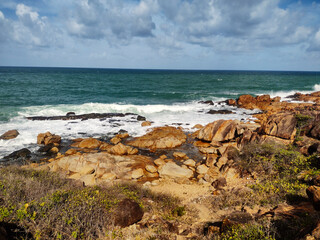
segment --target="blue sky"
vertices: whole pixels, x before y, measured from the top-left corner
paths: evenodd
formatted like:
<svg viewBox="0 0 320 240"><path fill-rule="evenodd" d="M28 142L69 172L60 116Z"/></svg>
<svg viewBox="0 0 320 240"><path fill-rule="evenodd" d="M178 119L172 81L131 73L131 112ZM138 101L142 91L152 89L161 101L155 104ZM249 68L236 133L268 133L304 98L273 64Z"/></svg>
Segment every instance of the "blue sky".
<svg viewBox="0 0 320 240"><path fill-rule="evenodd" d="M243 70L295 70L320 71L320 0L306 0L302 1L286 0L0 0L0 66L38 66L126 68L181 69L220 69Z"/></svg>

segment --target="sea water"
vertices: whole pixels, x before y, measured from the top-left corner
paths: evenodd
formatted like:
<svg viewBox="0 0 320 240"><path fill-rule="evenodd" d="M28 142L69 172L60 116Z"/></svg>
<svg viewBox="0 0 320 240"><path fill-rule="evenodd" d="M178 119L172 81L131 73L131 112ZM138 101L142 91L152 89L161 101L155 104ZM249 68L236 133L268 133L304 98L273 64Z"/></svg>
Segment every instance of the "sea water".
<svg viewBox="0 0 320 240"><path fill-rule="evenodd" d="M97 137L111 136L121 130L125 130L132 136L142 136L150 127L141 127L141 122L133 121L132 116L120 117L110 120L90 119L85 121L77 120L32 121L25 118L31 116L61 116L73 111L77 114L94 113L134 113L144 116L147 120L152 122L152 127L167 125L183 127L187 131L195 131L192 127L196 124L206 124L219 119L236 119L248 121L253 120L252 114L258 112L230 107L221 102L230 98L236 98L243 94L260 95L269 93L272 97L279 96L284 100L296 92L308 93L314 91L320 91L320 72L238 71L158 70L108 69L60 68L0 67L0 135L9 130L16 129L21 133L17 138L10 140L0 140L0 159L13 151L26 147L33 151L37 148L36 139L38 133L49 131L55 134L61 135L63 139L69 139L88 136ZM232 110L233 114L208 114L208 110L222 110ZM214 105L199 103L208 100L214 101Z"/></svg>

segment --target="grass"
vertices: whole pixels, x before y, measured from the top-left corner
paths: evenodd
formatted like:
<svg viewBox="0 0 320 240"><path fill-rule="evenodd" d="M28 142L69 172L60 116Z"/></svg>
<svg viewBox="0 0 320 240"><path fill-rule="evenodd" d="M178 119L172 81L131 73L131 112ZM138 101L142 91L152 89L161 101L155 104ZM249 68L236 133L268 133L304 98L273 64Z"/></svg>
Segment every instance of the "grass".
<svg viewBox="0 0 320 240"><path fill-rule="evenodd" d="M108 186L84 187L76 182L65 179L57 174L43 171L39 171L27 170L12 166L0 169L0 198L1 202L0 211L0 222L16 226L15 232L10 233L10 239L126 239L126 236L122 234L122 230L114 226L113 219L117 205L120 201L126 198L130 198L139 204L145 212L166 218L175 219L184 214L184 208L180 206L178 200L169 196L153 194L134 185L122 184Z"/></svg>

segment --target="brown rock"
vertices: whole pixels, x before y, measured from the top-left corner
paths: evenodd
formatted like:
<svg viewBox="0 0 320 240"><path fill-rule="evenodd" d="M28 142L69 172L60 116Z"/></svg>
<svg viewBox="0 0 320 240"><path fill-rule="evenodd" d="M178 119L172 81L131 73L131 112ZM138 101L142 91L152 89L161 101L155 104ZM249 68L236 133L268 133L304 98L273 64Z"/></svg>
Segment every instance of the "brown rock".
<svg viewBox="0 0 320 240"><path fill-rule="evenodd" d="M179 159L188 159L187 155L185 154L187 153L179 152L174 152L173 154L174 158Z"/></svg>
<svg viewBox="0 0 320 240"><path fill-rule="evenodd" d="M229 140L234 139L237 133L237 126L241 123L237 120L219 120L214 122L210 123L200 130L197 137L198 139L208 141L225 141Z"/></svg>
<svg viewBox="0 0 320 240"><path fill-rule="evenodd" d="M143 136L136 138L128 143L128 145L134 146L139 148L160 149L173 148L182 145L186 140L186 136L181 129L179 129L172 127L158 127L153 129L154 130L150 132Z"/></svg>
<svg viewBox="0 0 320 240"><path fill-rule="evenodd" d="M103 151L109 151L113 146L107 143L103 142L100 146L99 149Z"/></svg>
<svg viewBox="0 0 320 240"><path fill-rule="evenodd" d="M236 106L237 103L236 100L232 99L229 99L226 101L227 105L234 106Z"/></svg>
<svg viewBox="0 0 320 240"><path fill-rule="evenodd" d="M47 145L52 143L55 144L55 143L59 145L61 142L61 137L58 135L52 134L49 132L45 132L47 133L42 133L38 134L37 139L37 144L42 144Z"/></svg>
<svg viewBox="0 0 320 240"><path fill-rule="evenodd" d="M193 126L192 129L200 129L204 127L200 124L197 124Z"/></svg>
<svg viewBox="0 0 320 240"><path fill-rule="evenodd" d="M151 126L151 122L147 121L145 121L141 123L141 125L142 127Z"/></svg>
<svg viewBox="0 0 320 240"><path fill-rule="evenodd" d="M141 220L144 214L143 210L142 209L139 205L139 204L134 201L130 199L123 199L118 205L114 213L113 221L115 226L116 225L122 227L126 227L136 223Z"/></svg>
<svg viewBox="0 0 320 240"><path fill-rule="evenodd" d="M65 155L72 155L77 153L77 150L75 149L71 149L73 148L69 149L65 152Z"/></svg>
<svg viewBox="0 0 320 240"><path fill-rule="evenodd" d="M320 187L316 186L311 186L309 187L308 187L306 191L308 196L314 207L318 212L320 209Z"/></svg>
<svg viewBox="0 0 320 240"><path fill-rule="evenodd" d="M115 145L121 142L121 138L120 138L116 136L117 137L113 137L110 141L111 143Z"/></svg>
<svg viewBox="0 0 320 240"><path fill-rule="evenodd" d="M261 130L265 134L281 138L288 139L294 139L296 132L296 128L297 120L294 114L290 113L277 113L279 114L274 114L268 117L266 121L262 123Z"/></svg>
<svg viewBox="0 0 320 240"><path fill-rule="evenodd" d="M118 143L118 144L110 148L108 152L112 154L119 155L134 155L138 153L138 149L133 148L129 146L127 146L121 143Z"/></svg>
<svg viewBox="0 0 320 240"><path fill-rule="evenodd" d="M16 130L12 130L8 131L0 136L0 139L5 140L13 139L17 137L19 134L20 133Z"/></svg>
<svg viewBox="0 0 320 240"><path fill-rule="evenodd" d="M193 172L192 170L183 168L172 162L169 162L162 166L162 167L159 171L160 177L175 178L190 178L193 176Z"/></svg>
<svg viewBox="0 0 320 240"><path fill-rule="evenodd" d="M267 110L271 103L279 100L277 99L271 99L269 95L263 95L255 97L254 97L250 95L241 95L238 100L237 102L238 106L243 108L250 109L256 109Z"/></svg>
<svg viewBox="0 0 320 240"><path fill-rule="evenodd" d="M98 140L93 138L88 138L83 140L79 143L79 147L82 148L94 149L98 148L101 144L102 143Z"/></svg>

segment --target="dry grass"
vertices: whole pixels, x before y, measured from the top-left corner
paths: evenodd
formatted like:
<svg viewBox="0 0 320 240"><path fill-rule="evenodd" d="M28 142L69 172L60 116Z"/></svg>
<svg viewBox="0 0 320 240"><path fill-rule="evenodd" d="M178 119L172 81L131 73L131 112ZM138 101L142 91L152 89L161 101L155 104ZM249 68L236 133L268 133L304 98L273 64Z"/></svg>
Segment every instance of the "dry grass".
<svg viewBox="0 0 320 240"><path fill-rule="evenodd" d="M113 217L118 203L125 198L129 198L135 201L143 208L144 212L150 215L156 214L162 218L172 217L177 219L179 216L176 211L180 211L178 200L171 197L157 194L153 194L134 185L124 184L109 186L84 187L76 182L65 179L57 174L43 171L35 171L22 169L18 167L8 167L0 169L0 197L1 201L0 212L0 222L16 226L16 232L11 232L10 239L125 239L129 237L118 227L114 226ZM157 236L157 233L151 233L150 231L145 235Z"/></svg>

